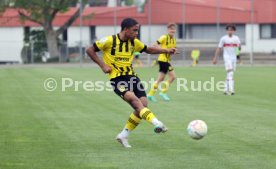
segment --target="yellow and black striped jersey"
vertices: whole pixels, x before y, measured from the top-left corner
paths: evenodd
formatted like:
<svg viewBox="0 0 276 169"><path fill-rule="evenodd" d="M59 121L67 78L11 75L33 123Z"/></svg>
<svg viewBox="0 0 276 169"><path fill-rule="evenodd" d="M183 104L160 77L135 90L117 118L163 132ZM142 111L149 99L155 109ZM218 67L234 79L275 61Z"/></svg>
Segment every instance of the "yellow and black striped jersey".
<svg viewBox="0 0 276 169"><path fill-rule="evenodd" d="M132 65L132 61L134 56L134 52L140 52L140 53L146 50L147 46L139 40L137 38L133 40L123 41L120 39L119 34L115 34L117 35L108 36L94 43L94 48L98 51L102 51L103 53L103 57L104 63L113 68L109 76L110 79L121 76L126 75L136 75L136 74L133 70Z"/></svg>
<svg viewBox="0 0 276 169"><path fill-rule="evenodd" d="M157 42L162 48L166 49L171 48L175 48L176 46L176 38L172 37L174 38L171 37L167 34L163 35L157 40ZM171 55L169 54L163 53L159 55L158 60L159 61L166 62L170 62L171 60Z"/></svg>

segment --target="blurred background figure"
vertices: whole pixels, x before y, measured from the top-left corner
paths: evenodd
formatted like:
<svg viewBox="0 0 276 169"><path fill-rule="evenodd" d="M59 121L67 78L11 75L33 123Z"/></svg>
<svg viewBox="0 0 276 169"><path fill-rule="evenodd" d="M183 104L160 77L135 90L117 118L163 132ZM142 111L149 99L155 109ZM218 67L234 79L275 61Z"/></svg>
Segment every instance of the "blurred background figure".
<svg viewBox="0 0 276 169"><path fill-rule="evenodd" d="M155 102L157 101L154 96L155 92L156 92L160 83L164 82L162 85L162 89L160 93L159 94L165 102L166 101L170 101L170 99L167 94L169 87L173 82L176 78L175 74L174 69L171 64L172 56L171 54L165 54L163 53L158 56L159 71L157 79L152 86L147 96L148 100ZM161 36L157 41L156 47L157 46L161 47L159 48L167 49L176 48L176 40L175 36L176 32L176 24L174 23L169 23L167 26L167 33ZM165 76L168 75L168 78L165 82ZM176 53L177 52L173 53L176 54Z"/></svg>
<svg viewBox="0 0 276 169"><path fill-rule="evenodd" d="M153 60L152 65L151 63L151 67L153 67L157 65L158 61L159 60Z"/></svg>
<svg viewBox="0 0 276 169"><path fill-rule="evenodd" d="M134 67L143 67L144 65L140 59L141 53L139 52L135 52L134 55Z"/></svg>
<svg viewBox="0 0 276 169"><path fill-rule="evenodd" d="M200 50L198 49L193 49L191 53L191 57L193 61L192 64L193 68L194 67L198 64L198 62L200 55Z"/></svg>

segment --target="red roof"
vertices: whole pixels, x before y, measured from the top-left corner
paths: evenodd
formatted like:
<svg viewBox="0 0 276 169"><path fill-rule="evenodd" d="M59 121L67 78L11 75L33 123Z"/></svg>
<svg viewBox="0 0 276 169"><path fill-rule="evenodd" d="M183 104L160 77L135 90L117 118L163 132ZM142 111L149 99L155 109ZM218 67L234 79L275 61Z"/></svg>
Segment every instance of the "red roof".
<svg viewBox="0 0 276 169"><path fill-rule="evenodd" d="M151 24L165 24L169 22L199 24L214 24L217 20L217 12L221 14L219 19L220 23L251 23L251 0L227 0L219 1L218 5L216 0L185 0L185 8L183 4L183 0L151 0ZM148 24L148 4L146 4L144 13L138 13L136 7L89 7L84 9L83 14L83 25L114 25L114 13L117 17L117 26L123 18L132 17L138 20L142 24ZM276 0L254 0L254 5L253 7L255 23L276 23ZM26 21L24 22L20 21L18 13L15 9L7 9L0 17L0 26L5 27L32 26L39 26L39 25L30 21ZM70 8L67 12L58 14L54 21L54 26L60 26L65 22L76 12L77 8ZM79 25L79 19L77 19L73 25ZM217 9L217 5L221 6L220 7L218 12ZM185 13L183 13L183 9L185 9Z"/></svg>

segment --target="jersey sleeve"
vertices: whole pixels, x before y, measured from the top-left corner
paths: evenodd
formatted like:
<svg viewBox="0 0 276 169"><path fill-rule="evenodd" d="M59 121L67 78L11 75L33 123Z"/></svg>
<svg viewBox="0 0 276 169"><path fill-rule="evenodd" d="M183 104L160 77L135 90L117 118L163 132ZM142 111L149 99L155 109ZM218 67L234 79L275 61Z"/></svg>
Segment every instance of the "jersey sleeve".
<svg viewBox="0 0 276 169"><path fill-rule="evenodd" d="M139 40L137 39L134 40L135 52L140 52L140 53L144 52L147 48L147 46Z"/></svg>
<svg viewBox="0 0 276 169"><path fill-rule="evenodd" d="M112 38L108 36L109 37L105 37L95 42L93 45L96 51L104 51L110 46L112 42Z"/></svg>
<svg viewBox="0 0 276 169"><path fill-rule="evenodd" d="M158 44L163 44L164 43L166 39L166 35L162 35L157 41Z"/></svg>
<svg viewBox="0 0 276 169"><path fill-rule="evenodd" d="M219 44L218 45L219 48L222 48L224 44L224 40L223 36L220 40Z"/></svg>

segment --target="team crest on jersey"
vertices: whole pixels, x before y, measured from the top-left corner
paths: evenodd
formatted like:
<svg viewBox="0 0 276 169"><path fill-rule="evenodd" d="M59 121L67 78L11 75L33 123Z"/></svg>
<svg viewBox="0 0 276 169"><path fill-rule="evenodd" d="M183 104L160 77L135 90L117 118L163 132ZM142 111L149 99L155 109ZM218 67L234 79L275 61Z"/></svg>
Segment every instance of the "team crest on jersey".
<svg viewBox="0 0 276 169"><path fill-rule="evenodd" d="M125 87L126 86L120 85L118 88L120 92L124 92L126 90Z"/></svg>

